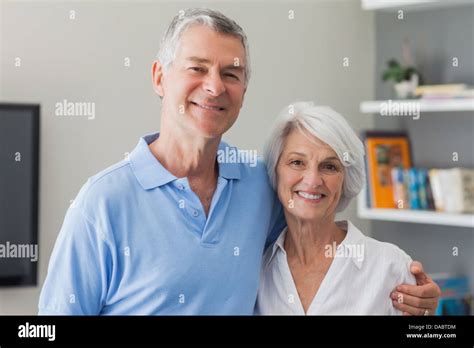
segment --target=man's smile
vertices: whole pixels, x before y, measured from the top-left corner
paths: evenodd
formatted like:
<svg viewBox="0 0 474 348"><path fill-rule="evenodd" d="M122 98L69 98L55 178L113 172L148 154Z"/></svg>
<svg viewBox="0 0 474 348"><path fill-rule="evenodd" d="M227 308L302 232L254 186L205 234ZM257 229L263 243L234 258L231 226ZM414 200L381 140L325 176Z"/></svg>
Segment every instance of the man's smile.
<svg viewBox="0 0 474 348"><path fill-rule="evenodd" d="M217 104L199 103L198 103L191 101L191 105L192 104L198 107L206 110L219 111L224 111L227 110L223 107Z"/></svg>

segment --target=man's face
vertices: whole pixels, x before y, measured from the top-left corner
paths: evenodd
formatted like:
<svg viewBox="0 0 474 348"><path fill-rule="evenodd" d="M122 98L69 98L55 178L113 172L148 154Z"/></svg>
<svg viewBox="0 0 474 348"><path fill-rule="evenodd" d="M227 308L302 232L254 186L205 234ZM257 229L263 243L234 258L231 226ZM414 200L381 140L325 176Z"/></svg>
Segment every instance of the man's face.
<svg viewBox="0 0 474 348"><path fill-rule="evenodd" d="M163 98L163 115L170 126L179 127L188 133L208 138L219 137L229 129L237 119L243 100L246 88L245 83L245 50L239 38L219 33L206 26L198 25L186 29L180 39L175 58L164 74L160 62L155 62L153 68L155 89Z"/></svg>

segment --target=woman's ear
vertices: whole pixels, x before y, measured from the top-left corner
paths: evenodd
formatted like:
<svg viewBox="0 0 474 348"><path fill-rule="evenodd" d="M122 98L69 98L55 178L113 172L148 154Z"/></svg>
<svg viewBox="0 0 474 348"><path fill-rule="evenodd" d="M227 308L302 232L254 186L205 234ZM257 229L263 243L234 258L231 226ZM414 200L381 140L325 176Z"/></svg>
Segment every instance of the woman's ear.
<svg viewBox="0 0 474 348"><path fill-rule="evenodd" d="M162 85L163 75L163 66L160 61L156 60L153 62L152 69L152 80L153 88L157 94L161 97L165 96L164 95L164 90Z"/></svg>

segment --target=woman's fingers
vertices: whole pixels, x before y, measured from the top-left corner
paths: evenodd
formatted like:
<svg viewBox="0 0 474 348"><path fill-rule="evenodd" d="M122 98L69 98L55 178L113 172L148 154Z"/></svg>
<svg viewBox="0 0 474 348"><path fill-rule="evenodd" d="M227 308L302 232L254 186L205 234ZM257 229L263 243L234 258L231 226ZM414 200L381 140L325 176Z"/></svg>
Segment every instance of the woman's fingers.
<svg viewBox="0 0 474 348"><path fill-rule="evenodd" d="M403 315L413 315L418 316L429 315L433 315L433 312L430 310L425 308L421 308L408 305L403 303L399 303L398 301L394 300L392 300L393 306L399 310L403 312Z"/></svg>
<svg viewBox="0 0 474 348"><path fill-rule="evenodd" d="M397 304L401 303L414 308L423 310L428 309L430 313L434 313L436 309L437 305L437 298L424 298L408 295L397 292L393 292L391 295L392 300L394 300Z"/></svg>
<svg viewBox="0 0 474 348"><path fill-rule="evenodd" d="M427 278L427 283L420 285L411 285L405 284L397 286L397 291L405 295L409 295L422 298L434 298L438 299L441 293L439 286L430 278Z"/></svg>

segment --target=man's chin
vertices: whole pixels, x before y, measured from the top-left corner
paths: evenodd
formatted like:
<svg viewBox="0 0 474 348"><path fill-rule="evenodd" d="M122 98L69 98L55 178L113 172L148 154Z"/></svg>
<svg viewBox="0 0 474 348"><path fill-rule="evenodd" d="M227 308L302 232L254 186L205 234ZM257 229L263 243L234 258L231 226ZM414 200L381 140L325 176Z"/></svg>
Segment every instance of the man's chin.
<svg viewBox="0 0 474 348"><path fill-rule="evenodd" d="M203 138L210 139L216 139L221 138L226 131L227 129L218 128L212 127L200 127L197 129L197 133Z"/></svg>
<svg viewBox="0 0 474 348"><path fill-rule="evenodd" d="M196 132L202 136L202 137L212 139L222 137L225 132L230 128L230 125L216 125L215 123L207 122L201 122L195 126Z"/></svg>

